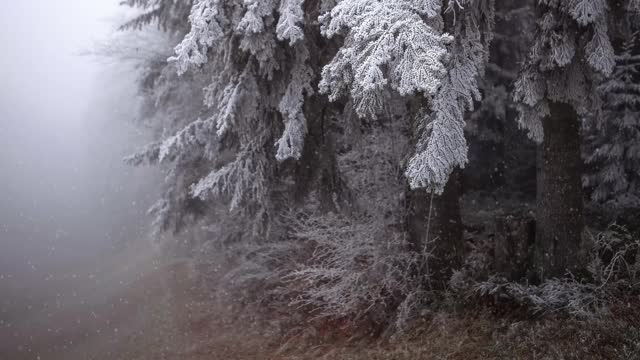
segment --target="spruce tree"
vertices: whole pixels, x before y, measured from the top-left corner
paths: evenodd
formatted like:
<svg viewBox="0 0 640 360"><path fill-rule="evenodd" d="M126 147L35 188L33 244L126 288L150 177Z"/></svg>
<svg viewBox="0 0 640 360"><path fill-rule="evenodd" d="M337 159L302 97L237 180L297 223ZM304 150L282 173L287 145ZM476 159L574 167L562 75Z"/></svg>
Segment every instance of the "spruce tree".
<svg viewBox="0 0 640 360"><path fill-rule="evenodd" d="M536 271L541 278L561 276L579 267L579 254L584 223L581 178L582 174L580 118L593 110L595 84L598 76L608 76L612 73L615 63L613 48L609 36L608 24L611 19L610 8L605 0L573 0L569 1L537 0L537 29L530 53L516 84L515 99L520 102L520 125L529 131L530 137L540 142L535 255Z"/></svg>
<svg viewBox="0 0 640 360"><path fill-rule="evenodd" d="M340 1L323 19L323 32L328 38L341 33L345 38L344 44L333 59L324 69L320 87L332 101L347 95L354 101L357 113L361 116L375 117L385 106L385 95L389 90L414 101L412 115L418 117L414 127L415 151L408 161L405 173L412 189L423 189L408 193L409 215L408 223L415 248L427 247L426 242L438 239L432 246L445 274L458 264L462 255L462 236L458 200L460 193L456 181L447 187L448 180L455 168L463 168L467 162L467 144L464 133L465 114L481 96L478 81L484 74L492 32L494 9L494 1L453 1L443 6L443 1L390 1ZM429 211L431 194L443 194L447 195L435 200L434 211ZM435 235L429 233L427 224L434 213Z"/></svg>
<svg viewBox="0 0 640 360"><path fill-rule="evenodd" d="M602 99L602 111L587 118L586 129L586 160L592 170L585 174L584 183L590 193L591 200L610 209L640 208L640 37L640 33L627 26L622 33L622 44L616 56L616 65L612 76L601 83L597 90Z"/></svg>

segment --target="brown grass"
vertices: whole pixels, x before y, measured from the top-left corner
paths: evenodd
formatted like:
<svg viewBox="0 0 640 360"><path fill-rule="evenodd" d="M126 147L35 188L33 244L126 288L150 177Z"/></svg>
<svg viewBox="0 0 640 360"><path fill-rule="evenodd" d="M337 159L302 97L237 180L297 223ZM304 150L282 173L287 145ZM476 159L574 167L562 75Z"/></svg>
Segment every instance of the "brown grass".
<svg viewBox="0 0 640 360"><path fill-rule="evenodd" d="M8 356L9 360L34 359L37 352L48 354L41 359L88 360L92 359L125 360L305 360L317 359L340 360L388 360L443 359L460 360L495 359L640 359L640 299L633 299L614 308L612 317L605 320L587 322L561 317L541 319L529 319L519 314L502 312L498 314L485 305L430 313L414 323L411 331L396 340L379 337L377 329L363 325L357 329L343 321L307 321L304 317L280 313L258 316L248 309L240 309L215 302L198 290L186 266L175 264L151 272L128 286L120 293L102 303L60 314L52 318L61 331L52 336L41 332L31 345L31 351ZM82 318L81 326L75 325L69 320ZM61 350L56 352L46 351L53 348Z"/></svg>

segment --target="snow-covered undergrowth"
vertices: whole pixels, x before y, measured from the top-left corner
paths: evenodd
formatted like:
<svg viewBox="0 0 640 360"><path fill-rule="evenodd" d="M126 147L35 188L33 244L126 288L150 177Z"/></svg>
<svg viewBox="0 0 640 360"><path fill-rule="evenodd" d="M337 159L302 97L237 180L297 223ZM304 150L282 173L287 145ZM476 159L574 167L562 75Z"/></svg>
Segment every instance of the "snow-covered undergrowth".
<svg viewBox="0 0 640 360"><path fill-rule="evenodd" d="M590 236L591 248L588 254L588 263L585 273L580 276L568 273L566 277L548 279L537 285L523 283L511 282L502 277L492 276L483 281L475 281L464 278L460 272L457 279L458 289L469 297L492 297L496 301L502 303L511 302L537 314L564 313L581 319L591 319L609 315L611 306L626 296L640 291L640 244L640 238L634 236L621 226L613 225L606 230L594 236Z"/></svg>

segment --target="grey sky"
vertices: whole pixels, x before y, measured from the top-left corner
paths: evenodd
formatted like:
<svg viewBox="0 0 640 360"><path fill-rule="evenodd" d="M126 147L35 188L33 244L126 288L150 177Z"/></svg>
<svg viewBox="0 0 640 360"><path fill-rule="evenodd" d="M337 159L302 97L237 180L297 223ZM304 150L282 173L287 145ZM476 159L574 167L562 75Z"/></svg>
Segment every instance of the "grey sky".
<svg viewBox="0 0 640 360"><path fill-rule="evenodd" d="M3 108L9 104L25 107L35 106L59 113L69 112L68 100L74 98L79 100L91 89L92 76L97 70L96 65L87 59L74 56L82 49L91 43L92 39L98 39L105 36L113 26L106 20L118 10L117 0L62 0L58 1L36 0L21 0L7 3L0 13L0 21L4 29L0 34L4 54L0 59L0 68L2 72L3 85L0 89ZM78 117L66 119L70 122L78 121Z"/></svg>

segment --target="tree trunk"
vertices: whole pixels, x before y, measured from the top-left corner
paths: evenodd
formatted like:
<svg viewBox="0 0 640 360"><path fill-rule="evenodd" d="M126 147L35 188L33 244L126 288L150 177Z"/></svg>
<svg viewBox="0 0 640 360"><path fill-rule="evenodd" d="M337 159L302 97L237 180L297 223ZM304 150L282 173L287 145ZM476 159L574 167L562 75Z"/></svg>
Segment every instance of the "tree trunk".
<svg viewBox="0 0 640 360"><path fill-rule="evenodd" d="M517 110L508 105L506 112L502 153L503 167L504 187L505 191L511 194L515 193L524 195L524 199L533 201L536 195L536 147L534 143L529 140L526 134L519 126L517 120L518 114Z"/></svg>
<svg viewBox="0 0 640 360"><path fill-rule="evenodd" d="M580 148L580 123L575 110L568 104L552 103L550 107L551 115L544 119L544 141L540 149L540 156L538 178L537 212L535 254L536 270L540 279L562 276L568 271L575 271L578 266L578 255L584 223L583 216L583 202L581 176L582 164Z"/></svg>
<svg viewBox="0 0 640 360"><path fill-rule="evenodd" d="M409 190L407 195L409 211L407 222L410 239L414 250L421 253L426 250L432 255L424 260L421 272L431 275L430 285L437 288L444 288L449 280L453 270L461 266L463 257L464 245L459 199L461 194L461 170L456 169L451 176L447 185L442 195L433 195L433 203L432 196L423 189Z"/></svg>
<svg viewBox="0 0 640 360"><path fill-rule="evenodd" d="M337 112L336 105L327 104L322 97L314 96L306 100L304 107L308 122L308 133L305 138L301 159L294 163L294 173L295 185L293 189L293 198L296 204L303 205L308 199L309 194L314 190L322 212L345 211L350 211L351 199L349 188L342 178L337 163L335 138L330 128L332 117Z"/></svg>
<svg viewBox="0 0 640 360"><path fill-rule="evenodd" d="M304 103L304 113L307 120L308 134L306 135L301 159L296 162L294 173L296 184L294 190L294 199L300 205L307 201L312 190L316 189L321 210L325 212L334 211L347 211L351 202L350 193L347 185L341 177L337 162L334 134L331 128L332 118L343 111L344 105L329 102L327 96L317 94L307 98ZM326 39L320 34L305 26L305 38L309 40L308 47L310 54L309 64L316 72L317 77L323 66L330 61L338 50L337 43ZM306 21L310 23L316 20L320 14L320 4L318 0L305 2Z"/></svg>
<svg viewBox="0 0 640 360"><path fill-rule="evenodd" d="M525 212L525 213L501 216L496 219L496 231L494 241L494 265L496 273L512 281L518 281L528 277L530 272L531 258L530 253L535 241L535 220L532 215Z"/></svg>

